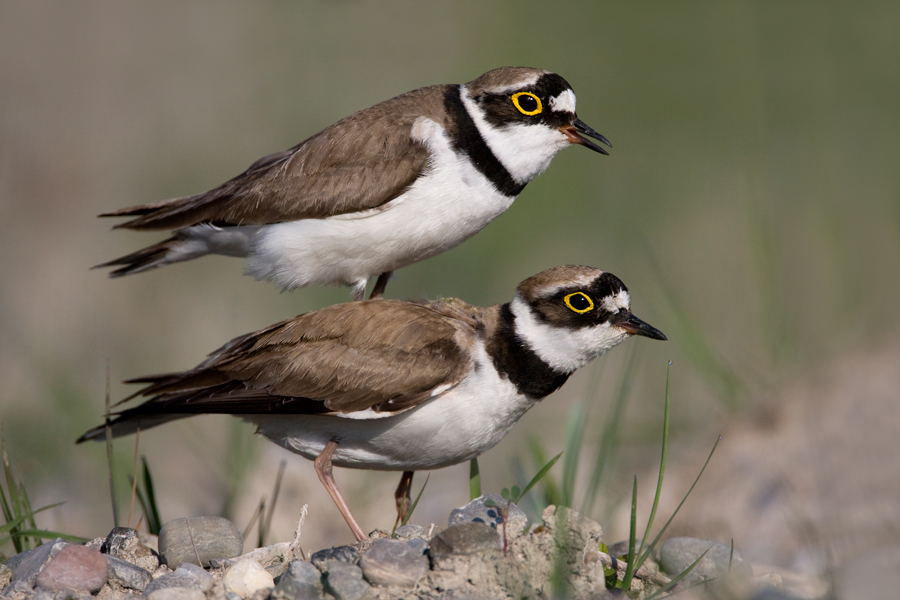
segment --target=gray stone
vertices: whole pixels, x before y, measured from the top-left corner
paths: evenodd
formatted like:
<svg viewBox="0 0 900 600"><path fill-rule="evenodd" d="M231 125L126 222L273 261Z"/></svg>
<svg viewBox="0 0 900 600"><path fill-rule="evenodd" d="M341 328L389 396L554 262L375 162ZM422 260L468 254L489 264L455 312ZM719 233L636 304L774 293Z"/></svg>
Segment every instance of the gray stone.
<svg viewBox="0 0 900 600"><path fill-rule="evenodd" d="M144 590L144 595L148 596L154 592L166 588L188 588L203 592L210 590L214 582L212 576L195 565L183 563L180 567L173 572L162 574L149 583Z"/></svg>
<svg viewBox="0 0 900 600"><path fill-rule="evenodd" d="M96 592L106 583L109 568L105 557L97 550L78 545L69 544L63 547L55 557L50 560L35 579L35 587L52 592L68 590Z"/></svg>
<svg viewBox="0 0 900 600"><path fill-rule="evenodd" d="M180 587L169 587L157 589L147 594L148 600L206 600L204 593L197 589Z"/></svg>
<svg viewBox="0 0 900 600"><path fill-rule="evenodd" d="M118 527L113 529L105 539L101 547L101 552L121 559L138 566L151 572L157 569L159 565L159 559L158 554L141 542L139 533L134 529L123 527Z"/></svg>
<svg viewBox="0 0 900 600"><path fill-rule="evenodd" d="M418 581L428 573L428 560L421 548L405 541L388 539L379 539L374 542L371 547L361 555L359 563L365 578L374 585L396 585L406 587L415 586Z"/></svg>
<svg viewBox="0 0 900 600"><path fill-rule="evenodd" d="M363 600L372 596L371 586L363 578L362 570L357 566L337 561L328 564L324 588L338 600Z"/></svg>
<svg viewBox="0 0 900 600"><path fill-rule="evenodd" d="M32 588L39 573L46 563L67 544L62 538L57 538L43 544L37 548L20 553L10 558L7 562L7 567L11 569L13 573L11 583L23 582Z"/></svg>
<svg viewBox="0 0 900 600"><path fill-rule="evenodd" d="M504 523L506 528L505 533L507 539L512 539L522 534L527 526L527 516L519 507L497 494L486 494L475 499L463 507L454 509L450 514L448 522L448 527L469 522L485 523L504 535ZM494 506L485 504L489 500Z"/></svg>
<svg viewBox="0 0 900 600"><path fill-rule="evenodd" d="M309 561L322 572L327 571L329 563L338 562L349 564L356 564L359 557L359 552L354 546L339 546L318 551L312 554Z"/></svg>
<svg viewBox="0 0 900 600"><path fill-rule="evenodd" d="M191 563L182 563L174 572L174 574L183 576L192 577L196 582L196 586L203 591L209 590L215 582L213 576L203 568Z"/></svg>
<svg viewBox="0 0 900 600"><path fill-rule="evenodd" d="M161 529L159 537L159 551L160 559L171 568L186 562L208 567L210 559L238 557L243 551L243 539L240 530L230 521L221 517L202 516L200 517L187 517L167 522Z"/></svg>
<svg viewBox="0 0 900 600"><path fill-rule="evenodd" d="M106 555L106 559L108 566L108 577L109 581L114 582L121 586L140 591L143 591L152 580L152 576L150 572L129 562L117 557L110 555Z"/></svg>
<svg viewBox="0 0 900 600"><path fill-rule="evenodd" d="M290 563L285 571L278 579L273 596L293 600L320 600L324 598L322 580L322 574L311 562L296 560Z"/></svg>
<svg viewBox="0 0 900 600"><path fill-rule="evenodd" d="M424 527L419 525L409 524L397 528L394 532L394 536L399 539L419 539L417 538L427 539L427 533Z"/></svg>
<svg viewBox="0 0 900 600"><path fill-rule="evenodd" d="M731 546L711 541L688 537L679 537L667 540L663 545L660 552L660 566L663 571L673 576L680 574L686 569L706 551L705 556L682 581L688 584L704 579L719 578L728 575L747 578L752 574L752 568L736 549L731 558Z"/></svg>
<svg viewBox="0 0 900 600"><path fill-rule="evenodd" d="M430 546L432 556L437 557L448 555L464 555L473 554L485 550L497 550L502 548L502 542L498 533L488 525L476 522L470 522L450 527L432 539Z"/></svg>

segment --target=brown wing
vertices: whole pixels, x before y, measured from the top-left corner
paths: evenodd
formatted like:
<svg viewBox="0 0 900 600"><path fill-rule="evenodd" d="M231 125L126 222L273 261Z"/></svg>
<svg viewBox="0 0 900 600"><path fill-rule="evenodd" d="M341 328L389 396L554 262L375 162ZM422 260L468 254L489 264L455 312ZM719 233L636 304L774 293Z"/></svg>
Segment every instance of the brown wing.
<svg viewBox="0 0 900 600"><path fill-rule="evenodd" d="M410 137L412 125L419 116L428 116L444 126L442 103L447 86L432 86L412 91L346 117L291 149L262 158L242 174L207 192L190 196L105 213L99 216L133 216L137 218L117 226L133 229L178 229L202 223L211 223L219 226L265 224L308 218L321 218L381 206L404 192L428 166L427 148Z"/></svg>
<svg viewBox="0 0 900 600"><path fill-rule="evenodd" d="M451 315L430 306L400 301L384 300L333 306L283 322L256 333L237 338L211 355L209 359L189 372L134 380L151 384L138 393L152 399L142 405L124 412L137 416L161 412L180 413L222 412L236 414L281 412L302 413L346 413L371 408L388 414L409 408L431 397L432 391L439 386L458 383L470 367L467 349L475 342L475 328Z"/></svg>

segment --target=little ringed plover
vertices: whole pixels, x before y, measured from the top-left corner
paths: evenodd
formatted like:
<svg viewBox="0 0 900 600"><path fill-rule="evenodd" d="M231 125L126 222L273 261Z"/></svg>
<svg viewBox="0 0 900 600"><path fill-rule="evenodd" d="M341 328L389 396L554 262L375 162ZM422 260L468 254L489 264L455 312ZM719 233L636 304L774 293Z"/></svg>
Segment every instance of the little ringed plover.
<svg viewBox="0 0 900 600"><path fill-rule="evenodd" d="M109 276L117 277L211 254L246 257L246 273L289 290L310 285L350 285L356 299L363 299L368 279L379 276L372 297L380 296L392 271L451 249L475 234L507 209L528 182L546 169L558 151L575 143L607 155L590 137L610 146L608 140L578 119L572 87L558 74L532 68L502 66L463 85L437 85L414 90L348 116L292 148L260 159L242 174L206 192L105 213L101 217L133 217L115 227L137 230L175 230L171 238L97 266L116 267Z"/></svg>
<svg viewBox="0 0 900 600"><path fill-rule="evenodd" d="M423 303L384 299L339 304L299 316L228 342L192 370L130 380L147 385L132 396L150 398L140 405L120 411L110 424L113 437L124 435L198 413L229 413L256 424L260 433L272 441L315 462L315 470L358 540L367 538L340 493L332 475L332 465L363 469L404 471L404 482L414 471L441 468L477 457L497 444L529 408L564 384L573 372L634 334L664 341L664 334L632 314L628 290L616 276L590 266L563 266L546 270L521 282L512 301L482 309L453 298ZM78 441L106 439L105 425L86 432Z"/></svg>

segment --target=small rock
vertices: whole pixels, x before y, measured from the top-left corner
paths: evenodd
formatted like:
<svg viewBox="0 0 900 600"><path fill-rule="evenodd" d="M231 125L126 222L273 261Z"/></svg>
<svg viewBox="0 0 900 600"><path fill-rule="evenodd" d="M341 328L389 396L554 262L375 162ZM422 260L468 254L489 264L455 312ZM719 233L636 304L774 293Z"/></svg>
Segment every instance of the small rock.
<svg viewBox="0 0 900 600"><path fill-rule="evenodd" d="M106 583L109 568L105 557L97 550L78 545L69 544L65 546L44 568L38 575L35 581L35 586L42 589L53 592L65 590L96 592Z"/></svg>
<svg viewBox="0 0 900 600"><path fill-rule="evenodd" d="M430 545L432 556L436 557L444 555L467 555L490 549L497 550L502 548L502 542L498 533L491 527L482 523L470 522L450 527L433 538Z"/></svg>
<svg viewBox="0 0 900 600"><path fill-rule="evenodd" d="M626 556L629 550L629 540L623 540L609 546L608 545L609 555L613 557L620 558ZM635 553L637 553L640 548L642 540L638 538L635 543Z"/></svg>
<svg viewBox="0 0 900 600"><path fill-rule="evenodd" d="M143 591L152 580L152 576L150 572L129 562L117 557L110 555L106 555L106 559L108 566L108 580L128 588Z"/></svg>
<svg viewBox="0 0 900 600"><path fill-rule="evenodd" d="M148 584L144 590L144 595L149 595L154 592L166 588L188 588L195 589L202 592L209 590L213 584L213 579L211 575L195 565L191 565L188 563L183 563L180 567L173 572L164 573L155 578L152 582ZM196 570L202 571L202 574Z"/></svg>
<svg viewBox="0 0 900 600"><path fill-rule="evenodd" d="M527 518L525 514L519 507L496 494L486 494L475 499L463 507L451 511L448 523L448 527L468 522L486 523L503 535L503 527L505 522L507 539L512 539L521 535L525 530L527 523ZM486 501L490 501L493 505L486 505Z"/></svg>
<svg viewBox="0 0 900 600"><path fill-rule="evenodd" d="M199 590L191 588L179 587L169 587L157 589L147 595L148 600L206 600L205 594Z"/></svg>
<svg viewBox="0 0 900 600"><path fill-rule="evenodd" d="M682 581L688 584L704 579L718 578L728 575L734 575L745 578L752 575L752 568L736 550L732 555L730 546L712 541L688 537L679 537L667 540L663 545L660 552L660 566L663 571L673 576L680 574L686 569L706 551L705 556ZM731 564L729 572L729 561Z"/></svg>
<svg viewBox="0 0 900 600"><path fill-rule="evenodd" d="M231 558L241 555L243 548L243 539L240 530L230 521L221 517L202 516L200 517L187 517L167 522L161 529L158 542L160 559L170 567L176 567L184 562L208 566L211 559L222 558Z"/></svg>
<svg viewBox="0 0 900 600"><path fill-rule="evenodd" d="M37 548L19 553L8 560L6 566L13 571L11 583L23 582L32 588L39 573L46 563L61 550L64 546L69 545L61 538L57 538L43 544Z"/></svg>
<svg viewBox="0 0 900 600"><path fill-rule="evenodd" d="M418 581L428 573L428 560L421 549L405 541L386 539L381 539L375 541L369 549L361 555L359 563L364 576L370 583L378 585L395 585L407 587L415 586Z"/></svg>
<svg viewBox="0 0 900 600"><path fill-rule="evenodd" d="M340 562L348 564L356 564L359 557L359 552L354 546L341 546L321 550L312 554L309 561L321 571L324 572L328 569L328 565L333 562Z"/></svg>
<svg viewBox="0 0 900 600"><path fill-rule="evenodd" d="M420 538L425 539L427 538L427 533L424 527L419 525L409 524L397 528L394 532L394 535L399 539L416 539Z"/></svg>
<svg viewBox="0 0 900 600"><path fill-rule="evenodd" d="M103 542L101 552L121 559L152 572L158 568L159 564L158 554L141 542L139 533L134 529L123 527L117 527L112 530Z"/></svg>
<svg viewBox="0 0 900 600"><path fill-rule="evenodd" d="M4 564L0 562L0 591L2 591L6 586L11 581L13 574L12 570Z"/></svg>
<svg viewBox="0 0 900 600"><path fill-rule="evenodd" d="M300 560L293 560L277 582L276 589L273 595L294 600L321 600L323 597L322 574L312 563Z"/></svg>
<svg viewBox="0 0 900 600"><path fill-rule="evenodd" d="M338 600L363 600L370 597L372 592L370 585L363 580L362 570L357 566L341 562L331 562L328 566L325 582L326 591L332 594Z"/></svg>
<svg viewBox="0 0 900 600"><path fill-rule="evenodd" d="M215 580L211 574L201 567L190 563L182 563L174 572L175 575L188 577L192 577L196 583L195 585L202 591L208 591L213 585Z"/></svg>
<svg viewBox="0 0 900 600"><path fill-rule="evenodd" d="M249 559L239 561L226 572L223 578L223 582L226 589L239 595L243 598L249 598L260 590L274 588L274 581L272 575L261 566L258 562Z"/></svg>

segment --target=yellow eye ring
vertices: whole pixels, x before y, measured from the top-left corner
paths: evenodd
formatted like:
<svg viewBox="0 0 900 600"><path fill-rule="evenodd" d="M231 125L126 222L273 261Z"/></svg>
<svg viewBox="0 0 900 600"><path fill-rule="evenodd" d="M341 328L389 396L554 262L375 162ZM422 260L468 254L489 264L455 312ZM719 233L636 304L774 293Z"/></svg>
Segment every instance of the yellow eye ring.
<svg viewBox="0 0 900 600"><path fill-rule="evenodd" d="M564 297L564 301L567 307L573 311L580 314L586 313L594 309L594 304L590 297L581 292L576 292L567 295ZM582 299L587 301L587 307L579 309L572 304L572 298Z"/></svg>
<svg viewBox="0 0 900 600"><path fill-rule="evenodd" d="M522 113L528 116L536 115L542 112L543 107L540 98L534 94L529 92L519 92L512 95L512 101L515 107ZM521 105L519 100L521 96L531 97L536 103L537 107L532 110L527 110Z"/></svg>

